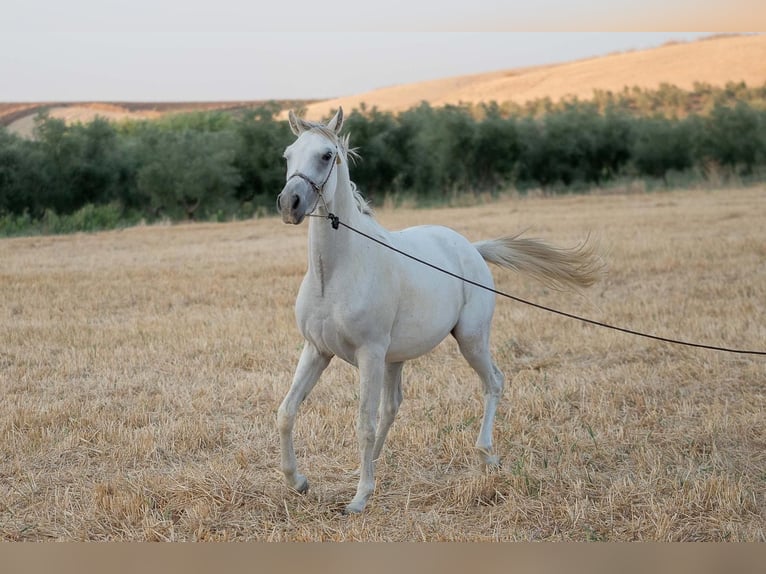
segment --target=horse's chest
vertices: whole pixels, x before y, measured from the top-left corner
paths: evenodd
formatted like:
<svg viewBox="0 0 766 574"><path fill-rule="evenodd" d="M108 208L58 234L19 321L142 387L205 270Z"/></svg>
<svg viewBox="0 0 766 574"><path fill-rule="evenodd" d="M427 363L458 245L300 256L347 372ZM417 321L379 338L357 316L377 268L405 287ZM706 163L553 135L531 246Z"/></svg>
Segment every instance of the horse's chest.
<svg viewBox="0 0 766 574"><path fill-rule="evenodd" d="M318 297L313 294L301 293L296 303L296 317L301 334L323 353L335 355L354 365L357 349L364 343L367 319L362 306L350 301L345 302L329 300L325 297Z"/></svg>
<svg viewBox="0 0 766 574"><path fill-rule="evenodd" d="M305 316L298 316L298 324L304 338L309 341L319 350L325 354L337 356L354 365L358 344L353 332L348 329L346 322L338 322L331 316L320 314L309 314Z"/></svg>

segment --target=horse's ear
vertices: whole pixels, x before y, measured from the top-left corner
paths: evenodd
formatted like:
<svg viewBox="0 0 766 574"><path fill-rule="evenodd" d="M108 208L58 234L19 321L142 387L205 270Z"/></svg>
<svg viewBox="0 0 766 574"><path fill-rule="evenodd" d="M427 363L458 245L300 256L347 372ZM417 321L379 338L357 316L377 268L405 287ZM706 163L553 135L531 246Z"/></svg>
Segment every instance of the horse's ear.
<svg viewBox="0 0 766 574"><path fill-rule="evenodd" d="M334 117L328 122L327 127L333 130L337 135L341 131L344 119L342 107L339 107Z"/></svg>
<svg viewBox="0 0 766 574"><path fill-rule="evenodd" d="M297 117L293 110L290 110L288 114L288 120L290 128L292 132L295 136L299 136L306 128L304 123L301 119Z"/></svg>

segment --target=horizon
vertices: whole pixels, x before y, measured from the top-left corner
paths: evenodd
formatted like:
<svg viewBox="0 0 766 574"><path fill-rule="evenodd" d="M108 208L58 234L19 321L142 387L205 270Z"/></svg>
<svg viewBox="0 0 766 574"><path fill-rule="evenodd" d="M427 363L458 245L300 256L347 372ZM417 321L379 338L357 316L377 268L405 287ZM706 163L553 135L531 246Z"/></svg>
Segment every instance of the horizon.
<svg viewBox="0 0 766 574"><path fill-rule="evenodd" d="M563 63L606 56L610 54L655 48L671 42L691 42L717 34L712 32L611 32L435 33L341 33L330 36L309 32L297 35L281 32L264 32L243 37L234 34L225 42L178 42L193 39L193 34L146 39L144 49L135 51L134 37L116 35L108 41L98 34L77 36L77 41L63 42L55 52L5 48L2 43L14 41L13 33L0 40L0 66L5 80L0 88L0 103L88 102L123 103L223 102L286 100L321 100L364 93L375 89L453 77ZM319 55L309 47L321 44ZM119 69L107 62L121 62Z"/></svg>

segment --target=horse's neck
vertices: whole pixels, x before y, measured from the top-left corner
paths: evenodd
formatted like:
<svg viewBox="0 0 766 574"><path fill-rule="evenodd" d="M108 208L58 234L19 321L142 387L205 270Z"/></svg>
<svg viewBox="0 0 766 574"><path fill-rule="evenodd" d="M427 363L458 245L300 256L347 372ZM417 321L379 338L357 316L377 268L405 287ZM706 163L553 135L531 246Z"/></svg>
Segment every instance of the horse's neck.
<svg viewBox="0 0 766 574"><path fill-rule="evenodd" d="M349 263L358 259L353 256L353 249L358 243L349 237L350 230L343 227L334 229L327 217L328 211L321 201L315 213L323 217L312 217L309 222L309 275L322 285L333 275L348 268ZM344 223L356 229L366 230L373 221L370 217L361 213L353 194L347 169L339 169L333 203L328 209Z"/></svg>

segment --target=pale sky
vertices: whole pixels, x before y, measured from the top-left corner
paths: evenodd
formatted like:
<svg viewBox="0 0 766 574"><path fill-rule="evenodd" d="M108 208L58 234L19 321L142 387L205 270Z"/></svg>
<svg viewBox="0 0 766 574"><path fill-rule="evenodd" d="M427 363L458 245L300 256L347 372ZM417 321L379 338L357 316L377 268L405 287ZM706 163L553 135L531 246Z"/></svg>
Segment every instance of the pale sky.
<svg viewBox="0 0 766 574"><path fill-rule="evenodd" d="M255 0L221 0L202 2L187 0L3 0L0 39L0 101L181 101L319 98L349 95L387 86L452 76L558 62L656 46L670 40L688 40L710 34L685 32L450 32L427 11L456 18L462 27L487 30L494 14L497 29L514 18L508 0L435 0L418 4L402 0L373 3L365 0L325 2L297 0L271 1L266 7ZM371 29L378 24L393 31L349 31ZM537 0L553 8L563 0ZM395 14L409 14L407 20L392 19ZM433 32L407 32L416 26Z"/></svg>

